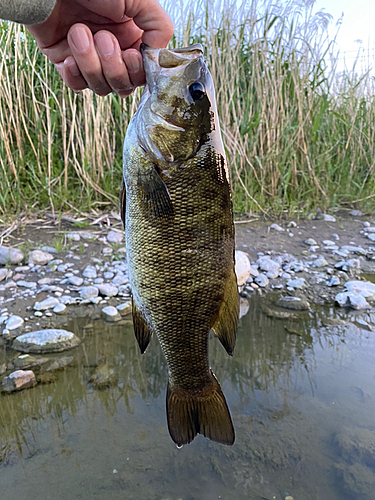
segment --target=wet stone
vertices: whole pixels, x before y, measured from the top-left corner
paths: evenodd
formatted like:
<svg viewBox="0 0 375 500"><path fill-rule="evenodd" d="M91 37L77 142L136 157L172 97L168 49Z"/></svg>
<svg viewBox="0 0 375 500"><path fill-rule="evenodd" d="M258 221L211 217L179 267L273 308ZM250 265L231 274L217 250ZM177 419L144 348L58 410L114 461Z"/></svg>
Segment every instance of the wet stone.
<svg viewBox="0 0 375 500"><path fill-rule="evenodd" d="M17 369L27 369L32 367L39 366L49 361L48 358L37 358L28 354L23 354L25 355L20 355L20 356L13 360L14 367Z"/></svg>
<svg viewBox="0 0 375 500"><path fill-rule="evenodd" d="M116 308L122 316L128 315L128 314L132 313L132 305L131 301L127 301L127 302L117 305Z"/></svg>
<svg viewBox="0 0 375 500"><path fill-rule="evenodd" d="M261 274L258 275L254 280L257 285L262 288L266 287L269 285L269 281L267 277L267 276L261 273Z"/></svg>
<svg viewBox="0 0 375 500"><path fill-rule="evenodd" d="M108 306L103 309L101 313L104 320L111 322L116 322L120 320L121 316L119 312L115 307L112 306Z"/></svg>
<svg viewBox="0 0 375 500"><path fill-rule="evenodd" d="M277 301L276 305L283 308L287 309L298 310L308 310L310 309L310 305L306 298L290 296L284 296L286 297L282 297Z"/></svg>
<svg viewBox="0 0 375 500"><path fill-rule="evenodd" d="M36 302L32 308L36 311L42 311L50 309L52 309L57 305L59 304L59 300L56 298L50 297L40 302Z"/></svg>
<svg viewBox="0 0 375 500"><path fill-rule="evenodd" d="M118 295L118 288L112 285L108 284L100 284L96 286L99 291L100 295L104 296L111 297Z"/></svg>
<svg viewBox="0 0 375 500"><path fill-rule="evenodd" d="M235 270L237 281L238 286L243 286L250 275L250 262L248 256L245 252L239 251L235 251Z"/></svg>
<svg viewBox="0 0 375 500"><path fill-rule="evenodd" d="M1 246L0 247L0 264L5 265L9 264L10 263L12 265L16 265L20 263L24 258L24 254L21 250L9 247Z"/></svg>
<svg viewBox="0 0 375 500"><path fill-rule="evenodd" d="M36 385L36 381L34 373L31 370L27 371L22 370L18 370L13 372L7 377L2 380L2 387L3 391L7 392L11 392L20 390L32 387Z"/></svg>
<svg viewBox="0 0 375 500"><path fill-rule="evenodd" d="M67 308L65 304L59 303L53 309L53 313L60 315L62 315L66 313L67 312Z"/></svg>
<svg viewBox="0 0 375 500"><path fill-rule="evenodd" d="M13 343L12 348L19 351L29 353L44 353L59 352L73 348L79 345L80 341L78 337L71 332L65 330L49 329L45 329L25 334L17 337Z"/></svg>
<svg viewBox="0 0 375 500"><path fill-rule="evenodd" d="M80 297L83 299L90 299L94 298L98 296L99 292L98 288L95 286L88 286L86 287L82 287L80 290Z"/></svg>
<svg viewBox="0 0 375 500"><path fill-rule="evenodd" d="M47 372L52 371L54 371L62 369L73 363L74 359L73 357L64 357L53 361L46 369Z"/></svg>
<svg viewBox="0 0 375 500"><path fill-rule="evenodd" d="M6 329L11 331L16 329L22 326L24 322L23 318L22 318L19 316L11 316L7 321L5 324Z"/></svg>
<svg viewBox="0 0 375 500"><path fill-rule="evenodd" d="M43 266L47 264L53 260L54 256L48 252L44 252L40 250L37 250L30 252L28 258L28 265L30 266L34 266L38 265Z"/></svg>
<svg viewBox="0 0 375 500"><path fill-rule="evenodd" d="M369 304L363 296L358 293L354 292L343 292L336 295L335 300L340 307L348 307L357 310L361 310L369 308Z"/></svg>
<svg viewBox="0 0 375 500"><path fill-rule="evenodd" d="M97 272L95 267L93 266L87 266L84 270L82 274L85 277L89 279L93 279L97 278Z"/></svg>
<svg viewBox="0 0 375 500"><path fill-rule="evenodd" d="M114 372L115 371L106 364L102 364L96 368L93 374L90 378L89 382L92 384L93 388L98 390L102 390L116 384L117 382Z"/></svg>

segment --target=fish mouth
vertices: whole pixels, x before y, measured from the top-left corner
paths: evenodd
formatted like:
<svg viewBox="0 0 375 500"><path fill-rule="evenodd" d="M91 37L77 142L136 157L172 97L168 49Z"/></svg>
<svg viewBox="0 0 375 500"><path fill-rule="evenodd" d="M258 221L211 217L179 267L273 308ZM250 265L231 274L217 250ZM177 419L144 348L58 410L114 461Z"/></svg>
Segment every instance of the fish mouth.
<svg viewBox="0 0 375 500"><path fill-rule="evenodd" d="M202 45L198 43L187 47L172 49L159 48L159 49L152 48L142 42L140 49L144 63L146 59L148 59L161 68L174 68L179 66L188 64L190 62L203 56L203 49Z"/></svg>

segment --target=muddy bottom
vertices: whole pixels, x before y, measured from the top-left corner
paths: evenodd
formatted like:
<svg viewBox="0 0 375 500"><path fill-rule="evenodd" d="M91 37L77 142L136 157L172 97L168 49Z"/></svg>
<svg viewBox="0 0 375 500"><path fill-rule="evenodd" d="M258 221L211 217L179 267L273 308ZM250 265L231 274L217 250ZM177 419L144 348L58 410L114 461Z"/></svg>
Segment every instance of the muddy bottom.
<svg viewBox="0 0 375 500"><path fill-rule="evenodd" d="M281 319L267 316L264 311L276 299L270 294L267 298L254 296L249 299L249 311L240 321L237 344L233 358L228 356L216 338L210 339L210 358L213 369L220 381L230 407L236 431L236 441L233 447L225 447L198 436L192 444L179 449L171 441L166 427L165 396L167 377L166 363L155 337L143 357L139 353L131 323L108 324L90 319L70 319L65 326L83 339L80 347L54 357L73 356L67 366L34 388L0 397L0 500L122 499L164 499L205 500L222 499L283 500L290 495L295 500L371 500L375 483L375 368L375 334L373 330L375 315L318 307L309 312L298 313L295 319ZM1 346L0 364L11 360L18 354Z"/></svg>

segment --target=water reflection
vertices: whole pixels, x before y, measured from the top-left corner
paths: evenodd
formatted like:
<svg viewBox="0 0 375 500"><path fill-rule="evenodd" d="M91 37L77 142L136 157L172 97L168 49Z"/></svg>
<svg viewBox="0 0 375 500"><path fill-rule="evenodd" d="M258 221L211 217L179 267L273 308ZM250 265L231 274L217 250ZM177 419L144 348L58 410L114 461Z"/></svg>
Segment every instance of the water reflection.
<svg viewBox="0 0 375 500"><path fill-rule="evenodd" d="M373 386L374 360L373 315L341 312L320 308L311 312L299 313L295 319L279 319L266 314L264 306L273 308L274 297L261 298L255 296L250 300L248 313L241 320L235 354L231 359L214 336L210 339L210 357L213 369L221 383L232 411L237 438L234 448L223 447L202 438L178 451L169 439L165 421L166 362L154 337L144 356L140 355L130 323L107 325L99 321L72 320L67 327L83 340L82 345L67 354L74 356L74 363L57 373L57 381L15 394L0 396L0 481L3 486L0 499L29 498L104 498L130 498L182 498L186 499L249 498L260 499L283 498L290 492L295 498L320 499L367 498L366 485L359 492L357 484L371 481L374 475L367 463L348 463L340 444L346 440L337 436L363 427L374 433L373 420L375 391ZM113 372L110 387L103 390L93 388L93 374L104 366ZM9 362L16 353L2 349L0 358Z"/></svg>

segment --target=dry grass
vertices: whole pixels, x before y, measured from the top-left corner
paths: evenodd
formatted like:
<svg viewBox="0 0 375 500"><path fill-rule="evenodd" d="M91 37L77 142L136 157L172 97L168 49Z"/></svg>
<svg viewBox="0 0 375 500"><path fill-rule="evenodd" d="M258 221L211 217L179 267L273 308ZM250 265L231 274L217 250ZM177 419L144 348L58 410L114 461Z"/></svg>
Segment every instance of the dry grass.
<svg viewBox="0 0 375 500"><path fill-rule="evenodd" d="M206 57L215 82L224 141L228 154L236 212L309 210L317 206L327 209L339 206L371 206L375 190L374 175L375 96L374 79L369 73L360 77L353 72L338 73L336 67L339 56L327 37L328 15L321 13L314 14L312 1L279 3L277 7L270 3L254 0L237 7L238 3L228 1L194 2L194 12L190 12L182 3L170 2L167 8L176 22L176 34L172 45L185 45L200 40L207 52ZM122 144L128 122L136 108L140 91L124 101L113 95L101 99L87 90L78 96L65 88L55 70L38 51L34 42L21 27L3 23L0 34L0 207L1 214L22 208L83 209L116 203L121 179Z"/></svg>

